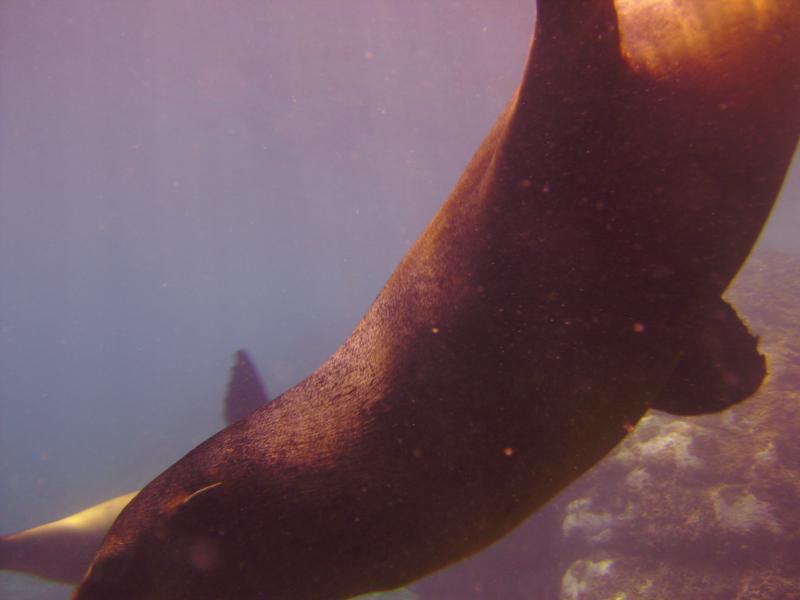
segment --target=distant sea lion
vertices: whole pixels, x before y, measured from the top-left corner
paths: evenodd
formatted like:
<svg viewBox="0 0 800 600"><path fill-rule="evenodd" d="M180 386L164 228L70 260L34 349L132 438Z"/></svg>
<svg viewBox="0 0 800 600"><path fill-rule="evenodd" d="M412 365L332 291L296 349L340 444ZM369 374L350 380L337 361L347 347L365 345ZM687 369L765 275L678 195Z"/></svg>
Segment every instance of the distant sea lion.
<svg viewBox="0 0 800 600"><path fill-rule="evenodd" d="M245 350L241 349L234 354L235 362L231 369L224 402L224 415L226 423L232 424L248 416L256 410L268 404L269 398L266 388L261 379L257 369Z"/></svg>
<svg viewBox="0 0 800 600"><path fill-rule="evenodd" d="M0 570L14 570L64 583L77 584L82 578L108 530L121 511L138 492L130 492L105 501L67 517L13 534L0 536ZM224 403L227 424L231 424L268 402L268 397L255 367L245 351L240 349L235 355L235 362L231 371Z"/></svg>
<svg viewBox="0 0 800 600"><path fill-rule="evenodd" d="M315 373L264 408L206 441L152 482L121 512L75 596L76 600L185 599L333 600L398 587L477 551L504 535L610 451L649 407L677 407L679 412L715 410L744 398L757 387L766 369L752 337L720 296L748 254L774 202L800 132L800 4L795 0L588 0L539 0L536 30L520 88L468 166L447 202L400 264L351 337ZM739 360L729 369L714 339L739 339ZM718 390L719 398L675 399L681 391ZM694 360L712 366L705 373L691 367ZM691 378L720 380L712 385Z"/></svg>

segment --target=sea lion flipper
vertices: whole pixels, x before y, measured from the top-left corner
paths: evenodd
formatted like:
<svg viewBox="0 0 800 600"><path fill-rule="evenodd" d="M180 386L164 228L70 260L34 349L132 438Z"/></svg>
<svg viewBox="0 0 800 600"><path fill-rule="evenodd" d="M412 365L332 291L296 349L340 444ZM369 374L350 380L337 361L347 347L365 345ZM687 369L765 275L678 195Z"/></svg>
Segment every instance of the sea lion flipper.
<svg viewBox="0 0 800 600"><path fill-rule="evenodd" d="M717 412L747 398L756 391L767 373L766 359L757 349L758 338L751 334L732 306L721 299L710 311L708 317L691 342L667 384L652 407L677 415L692 415Z"/></svg>
<svg viewBox="0 0 800 600"><path fill-rule="evenodd" d="M226 422L230 425L242 419L269 402L269 397L256 368L245 350L241 349L235 353L235 361L230 373L230 377L224 402Z"/></svg>

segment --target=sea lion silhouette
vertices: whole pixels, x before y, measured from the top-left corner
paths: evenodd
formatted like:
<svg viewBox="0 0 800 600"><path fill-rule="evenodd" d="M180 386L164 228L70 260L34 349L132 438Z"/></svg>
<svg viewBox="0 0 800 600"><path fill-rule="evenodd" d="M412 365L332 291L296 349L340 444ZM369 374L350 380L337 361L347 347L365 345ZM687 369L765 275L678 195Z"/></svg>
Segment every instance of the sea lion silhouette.
<svg viewBox="0 0 800 600"><path fill-rule="evenodd" d="M76 595L76 600L205 599L333 600L398 587L485 547L508 532L611 450L649 407L677 407L678 412L713 411L749 395L766 372L753 338L720 296L748 254L772 206L796 144L800 127L800 4L795 0L539 0L535 35L519 90L472 160L448 200L400 264L353 334L318 370L263 409L210 438L148 485L117 519ZM738 360L729 368L713 339L739 339ZM718 390L718 399L691 396L702 389ZM714 385L692 382L692 377L718 379ZM696 402L675 398L683 387ZM691 367L693 360L709 365L703 373Z"/></svg>
<svg viewBox="0 0 800 600"><path fill-rule="evenodd" d="M134 491L104 501L66 517L9 535L0 535L0 570L15 570L39 577L70 584L77 584L81 579L110 527L121 511L138 492ZM268 402L268 397L257 371L246 351L240 350L235 353L235 362L231 369L224 403L226 422L232 424Z"/></svg>

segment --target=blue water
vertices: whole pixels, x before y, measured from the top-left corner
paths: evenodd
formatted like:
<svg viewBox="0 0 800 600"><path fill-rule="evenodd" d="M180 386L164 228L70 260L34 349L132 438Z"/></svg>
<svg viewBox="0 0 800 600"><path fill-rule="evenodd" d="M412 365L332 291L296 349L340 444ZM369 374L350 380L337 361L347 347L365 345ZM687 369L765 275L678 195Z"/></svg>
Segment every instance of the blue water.
<svg viewBox="0 0 800 600"><path fill-rule="evenodd" d="M414 1L243 2L209 3L189 1L118 3L84 0L65 3L7 2L0 6L0 531L7 532L35 525L140 486L223 425L221 401L234 350L248 348L274 396L308 374L341 343L369 305L401 256L433 215L518 82L534 17L533 0L437 2ZM800 169L794 169L762 243L800 253ZM70 589L3 572L0 576L0 598L66 599Z"/></svg>

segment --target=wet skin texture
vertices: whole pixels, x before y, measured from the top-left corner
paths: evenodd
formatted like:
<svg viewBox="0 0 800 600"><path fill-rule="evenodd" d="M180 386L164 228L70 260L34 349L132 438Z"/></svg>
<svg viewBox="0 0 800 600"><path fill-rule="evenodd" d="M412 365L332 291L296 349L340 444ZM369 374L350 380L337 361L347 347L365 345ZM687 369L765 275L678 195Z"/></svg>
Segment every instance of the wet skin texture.
<svg viewBox="0 0 800 600"><path fill-rule="evenodd" d="M719 297L745 259L770 210L797 141L799 108L800 6L793 0L617 1L539 0L535 37L519 91L475 155L449 199L401 263L350 339L316 372L268 406L207 440L146 487L118 518L75 597L80 600L209 599L330 600L400 586L477 551L502 536L604 456L651 405L690 414L719 409L749 395L760 383L765 366L749 333ZM732 367L714 339L740 340ZM697 390L715 390L719 397L691 396Z"/></svg>

